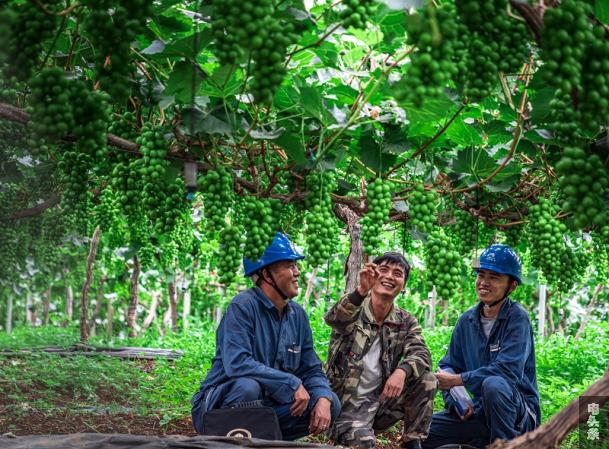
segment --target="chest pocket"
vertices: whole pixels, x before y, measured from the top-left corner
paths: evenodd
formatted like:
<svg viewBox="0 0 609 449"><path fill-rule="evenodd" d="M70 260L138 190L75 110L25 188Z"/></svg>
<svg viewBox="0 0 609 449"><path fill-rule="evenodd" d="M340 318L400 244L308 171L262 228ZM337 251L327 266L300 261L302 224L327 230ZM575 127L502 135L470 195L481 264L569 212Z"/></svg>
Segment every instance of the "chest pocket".
<svg viewBox="0 0 609 449"><path fill-rule="evenodd" d="M285 370L294 372L297 371L300 365L301 355L301 346L296 344L292 344L287 346L284 358L284 362L283 365Z"/></svg>

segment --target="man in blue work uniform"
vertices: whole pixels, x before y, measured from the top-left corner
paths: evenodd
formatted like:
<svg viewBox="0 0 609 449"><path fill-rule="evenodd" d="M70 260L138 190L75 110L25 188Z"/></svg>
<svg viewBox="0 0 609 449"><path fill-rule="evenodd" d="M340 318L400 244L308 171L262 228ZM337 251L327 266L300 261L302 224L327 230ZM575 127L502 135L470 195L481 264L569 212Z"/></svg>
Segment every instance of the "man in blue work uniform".
<svg viewBox="0 0 609 449"><path fill-rule="evenodd" d="M494 244L483 251L477 269L476 290L480 303L460 316L453 332L447 354L439 361L438 386L443 392L446 410L433 415L428 439L423 442L424 449L433 449L446 444L468 444L482 449L497 439L509 440L535 428L541 420L536 376L534 342L530 318L526 310L507 296L521 283L520 259L508 245ZM469 406L460 414L449 389L463 385L473 396L473 406Z"/></svg>
<svg viewBox="0 0 609 449"><path fill-rule="evenodd" d="M326 431L340 412L340 402L330 387L319 359L314 350L310 325L304 309L290 299L298 295L298 278L300 274L296 263L305 257L296 252L288 238L279 232L257 262L244 259L245 276L256 276L256 286L239 294L232 299L218 328L216 339L216 352L210 371L191 401L193 424L198 433L202 433L202 414L213 409L256 404L271 406L276 412L284 440L291 440L310 434L318 434Z"/></svg>

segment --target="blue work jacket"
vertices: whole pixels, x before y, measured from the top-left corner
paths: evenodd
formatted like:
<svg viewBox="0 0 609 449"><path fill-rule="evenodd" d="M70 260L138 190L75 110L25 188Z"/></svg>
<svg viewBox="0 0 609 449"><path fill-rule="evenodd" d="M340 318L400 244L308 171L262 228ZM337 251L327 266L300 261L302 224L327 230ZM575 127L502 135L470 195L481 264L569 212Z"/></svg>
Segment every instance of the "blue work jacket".
<svg viewBox="0 0 609 449"><path fill-rule="evenodd" d="M311 396L312 406L321 396L332 400L332 393L320 361L314 350L311 330L307 315L299 304L289 301L281 316L275 306L259 287L255 287L239 294L232 299L218 328L216 336L216 354L212 362L212 366L205 379L201 384L199 393L194 396L191 402L194 408L201 401L207 388L218 385L238 377L246 377L256 380L264 389L266 398L280 404L291 403L294 399L294 393L302 383Z"/></svg>
<svg viewBox="0 0 609 449"><path fill-rule="evenodd" d="M482 303L466 311L459 319L453 332L447 353L439 362L439 367L461 375L465 388L472 393L476 414L481 412L481 391L482 383L488 376L500 376L521 393L530 412L534 413L537 426L541 420L540 404L536 378L536 368L533 332L529 315L522 306L508 298L502 305L488 339L484 333L480 318ZM447 408L454 406L454 402L448 391L444 391L443 396Z"/></svg>

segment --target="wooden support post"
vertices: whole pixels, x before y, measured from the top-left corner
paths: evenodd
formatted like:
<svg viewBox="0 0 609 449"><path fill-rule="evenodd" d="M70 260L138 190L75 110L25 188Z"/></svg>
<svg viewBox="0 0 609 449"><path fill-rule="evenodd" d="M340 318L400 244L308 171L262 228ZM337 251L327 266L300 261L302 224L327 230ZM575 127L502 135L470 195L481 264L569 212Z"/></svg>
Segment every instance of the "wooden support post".
<svg viewBox="0 0 609 449"><path fill-rule="evenodd" d="M89 336L87 320L88 316L88 292L93 279L93 267L101 235L101 230L99 226L97 226L93 234L87 259L86 274L85 282L82 289L81 296L80 325L80 340L83 344L87 342Z"/></svg>
<svg viewBox="0 0 609 449"><path fill-rule="evenodd" d="M579 340L585 328L588 319L594 307L596 301L601 290L604 288L604 284L599 284L596 288L594 293L587 307L586 312L580 324L580 326L573 340Z"/></svg>
<svg viewBox="0 0 609 449"><path fill-rule="evenodd" d="M172 331L176 332L177 328L177 304L175 280L168 283L168 292L170 309L171 327Z"/></svg>
<svg viewBox="0 0 609 449"><path fill-rule="evenodd" d="M43 325L46 326L49 324L50 301L51 293L51 287L49 287L43 294Z"/></svg>
<svg viewBox="0 0 609 449"><path fill-rule="evenodd" d="M183 308L182 315L183 331L187 331L189 324L188 319L189 319L191 304L191 290L192 289L188 288L187 289L184 293Z"/></svg>
<svg viewBox="0 0 609 449"><path fill-rule="evenodd" d="M149 328L151 324L155 319L157 315L157 310L159 303L159 298L161 297L161 293L157 291L151 291L151 303L148 314L143 322L142 329L145 330Z"/></svg>
<svg viewBox="0 0 609 449"><path fill-rule="evenodd" d="M538 334L542 339L545 335L545 315L546 307L547 289L547 285L541 284L539 287L539 295L538 318Z"/></svg>
<svg viewBox="0 0 609 449"><path fill-rule="evenodd" d="M129 330L129 337L137 337L137 308L139 301L139 286L140 264L137 255L134 255L133 260L133 270L130 281L130 300L127 312L127 322Z"/></svg>
<svg viewBox="0 0 609 449"><path fill-rule="evenodd" d="M309 280L307 284L303 306L306 311L308 312L308 308L310 297L312 293L314 284L318 270L318 267L315 267L312 271Z"/></svg>
<svg viewBox="0 0 609 449"><path fill-rule="evenodd" d="M436 313L437 293L436 288L434 285L432 289L428 294L428 307L426 315L426 328L432 329L435 327Z"/></svg>
<svg viewBox="0 0 609 449"><path fill-rule="evenodd" d="M8 292L7 303L6 318L5 325L5 329L8 335L12 332L13 310L13 297L10 291Z"/></svg>
<svg viewBox="0 0 609 449"><path fill-rule="evenodd" d="M107 309L107 313L106 334L108 338L111 338L113 333L113 317L114 313L113 302L113 296L109 296L108 298Z"/></svg>

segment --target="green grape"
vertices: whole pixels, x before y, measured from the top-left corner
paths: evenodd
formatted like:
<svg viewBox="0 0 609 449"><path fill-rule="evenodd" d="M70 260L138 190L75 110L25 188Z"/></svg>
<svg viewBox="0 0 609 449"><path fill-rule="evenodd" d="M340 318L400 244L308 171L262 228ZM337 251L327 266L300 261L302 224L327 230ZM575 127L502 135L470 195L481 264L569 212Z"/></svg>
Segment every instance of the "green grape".
<svg viewBox="0 0 609 449"><path fill-rule="evenodd" d="M426 8L420 15L420 20L415 27L409 28L408 42L419 50L411 56L411 62L408 66L408 71L401 82L397 85L398 95L411 101L417 106L421 106L426 98L438 97L442 95L449 80L458 74L458 68L455 64L455 45L458 45L459 31L455 8L450 4L445 4L437 8Z"/></svg>
<svg viewBox="0 0 609 449"><path fill-rule="evenodd" d="M609 120L609 74L609 48L604 28L595 24L593 8L589 3L579 0L563 0L558 7L550 8L544 16L544 25L542 29L542 57L544 61L544 83L555 90L555 97L550 103L551 112L550 117L554 133L559 140L574 145L582 138L582 131L598 132L600 126L606 125Z"/></svg>
<svg viewBox="0 0 609 449"><path fill-rule="evenodd" d="M146 0L131 0L127 2L120 2L116 0L84 0L85 5L90 9L85 16L84 26L88 39L96 50L95 68L97 73L97 78L102 88L111 95L114 99L123 100L129 96L130 90L130 76L134 67L130 64L131 58L131 43L136 39L137 35L145 32L147 19L153 15L152 7L154 3Z"/></svg>
<svg viewBox="0 0 609 449"><path fill-rule="evenodd" d="M497 80L498 72L511 73L517 73L528 58L530 37L525 24L509 16L508 11L508 0L457 0L455 3L460 19L468 29L468 33L459 32L459 36L468 43L464 64L460 67L458 80L464 82L464 96L476 99L489 95Z"/></svg>
<svg viewBox="0 0 609 449"><path fill-rule="evenodd" d="M256 261L261 257L265 250L272 241L277 231L279 231L278 222L277 218L280 214L281 203L277 200L269 199L268 198L260 199L253 197L245 197L242 203L242 215L239 217L241 226L248 231L244 249L244 256L251 261Z"/></svg>
<svg viewBox="0 0 609 449"><path fill-rule="evenodd" d="M139 172L139 166L143 164L141 159L137 159L132 155L124 153L117 153L118 162L114 164L112 169L110 183L116 195L117 202L123 214L127 217L127 221L132 221L132 217L138 217L142 212L141 198L142 196L142 181Z"/></svg>
<svg viewBox="0 0 609 449"><path fill-rule="evenodd" d="M134 141L137 139L139 133L137 127L137 117L133 112L127 111L120 115L116 115L112 117L112 120L107 131L110 133L127 140Z"/></svg>
<svg viewBox="0 0 609 449"><path fill-rule="evenodd" d="M108 103L108 96L102 92L89 90L83 81L78 80L71 85L70 92L71 99L70 101L75 125L72 131L77 140L76 145L80 151L90 155L97 161L104 161L107 155L107 130L109 125L110 113L111 109Z"/></svg>
<svg viewBox="0 0 609 449"><path fill-rule="evenodd" d="M568 147L564 149L563 156L555 167L560 175L560 186L566 199L561 207L566 211L572 212L575 226L580 229L594 225L601 226L608 222L609 217L603 209L603 196L609 185L609 175L600 157L595 154L587 154L582 148Z"/></svg>
<svg viewBox="0 0 609 449"><path fill-rule="evenodd" d="M461 274L463 262L451 239L446 234L442 228L436 228L430 234L426 244L425 260L427 275L427 287L430 291L435 286L438 297L442 300L448 300L456 297L459 286L461 282Z"/></svg>
<svg viewBox="0 0 609 449"><path fill-rule="evenodd" d="M2 264L0 264L0 285L9 285L18 281L20 273L17 250L23 243L20 240L19 235L16 230L17 223L16 222L0 220L0 255L2 258Z"/></svg>
<svg viewBox="0 0 609 449"><path fill-rule="evenodd" d="M584 248L579 251L575 251L574 249L567 247L565 251L562 253L560 262L562 269L561 274L556 286L559 292L568 293L574 286L577 282L581 281L590 262L589 252Z"/></svg>
<svg viewBox="0 0 609 449"><path fill-rule="evenodd" d="M424 233L430 233L435 226L436 216L437 196L434 190L426 190L424 184L416 184L409 198L409 218L414 229Z"/></svg>
<svg viewBox="0 0 609 449"><path fill-rule="evenodd" d="M43 69L37 77L30 82L31 92L28 110L31 115L31 120L29 125L36 136L41 139L56 140L65 136L74 128L74 116L70 96L70 81L66 78L65 73L62 69L55 67Z"/></svg>
<svg viewBox="0 0 609 449"><path fill-rule="evenodd" d="M58 17L54 13L57 8L63 6L64 2L58 0L52 1L41 0L40 2L30 1L23 2L19 5L11 5L10 10L14 14L7 12L2 14L4 27L11 26L11 30L0 39L7 41L7 46L0 51L7 51L8 57L7 76L15 76L22 81L28 80L32 75L39 62L39 57L46 40L52 37L57 25ZM46 13L45 9L51 13Z"/></svg>
<svg viewBox="0 0 609 449"><path fill-rule="evenodd" d="M244 229L237 225L226 225L222 230L220 234L220 242L218 262L218 268L219 282L225 285L230 285L236 281L237 273L241 265L241 259Z"/></svg>
<svg viewBox="0 0 609 449"><path fill-rule="evenodd" d="M0 9L0 66L3 66L7 62L9 55L10 42L12 37L13 29L17 20L17 15L16 11L3 5L2 9ZM0 79L5 79L3 75Z"/></svg>
<svg viewBox="0 0 609 449"><path fill-rule="evenodd" d="M392 195L393 183L379 178L369 184L366 192L368 209L366 214L361 221L361 237L364 248L364 252L369 255L375 254L382 244L381 234L384 223L388 220L392 205L391 201Z"/></svg>
<svg viewBox="0 0 609 449"><path fill-rule="evenodd" d="M160 266L167 272L171 272L177 261L179 251L178 246L176 242L172 240L168 240L161 246L160 251Z"/></svg>
<svg viewBox="0 0 609 449"><path fill-rule="evenodd" d="M510 247L515 248L519 246L521 242L526 241L526 237L522 225L513 225L508 227L508 228L504 230L505 240L505 244L509 245Z"/></svg>
<svg viewBox="0 0 609 449"><path fill-rule="evenodd" d="M345 7L341 12L340 16L344 27L350 27L362 29L366 29L367 18L373 14L374 10L373 11L374 1L372 0L346 0L342 3Z"/></svg>
<svg viewBox="0 0 609 449"><path fill-rule="evenodd" d="M483 232L484 224L467 212L461 210L457 210L454 212L455 220L454 230L456 237L457 248L461 254L466 255L474 249L483 246L487 246L484 240Z"/></svg>
<svg viewBox="0 0 609 449"><path fill-rule="evenodd" d="M272 0L245 0L239 3L222 0L212 0L213 13L212 22L212 32L216 46L216 52L221 64L235 64L243 57L245 50L249 50L263 47L268 37L268 18L272 16L274 11Z"/></svg>
<svg viewBox="0 0 609 449"><path fill-rule="evenodd" d="M223 167L218 167L217 169L208 171L202 178L200 184L200 188L203 195L203 199L205 210L205 216L207 225L212 232L222 230L226 224L225 219L228 212L231 208L234 200L233 179L232 175L229 170Z"/></svg>
<svg viewBox="0 0 609 449"><path fill-rule="evenodd" d="M335 250L338 231L338 226L334 217L333 208L333 204L331 195L337 186L335 175L331 172L312 172L307 175L306 181L308 193L305 199L305 203L307 210L305 217L306 229L306 246L307 262L313 267L318 267L325 263L331 256Z"/></svg>
<svg viewBox="0 0 609 449"><path fill-rule="evenodd" d="M86 231L87 217L92 196L88 189L89 183L89 174L94 164L90 156L73 150L66 146L60 154L60 159L57 166L60 174L60 181L63 188L61 199L61 205L66 210L70 210L73 215L77 229L82 232Z"/></svg>
<svg viewBox="0 0 609 449"><path fill-rule="evenodd" d="M267 34L262 45L254 48L251 54L255 64L251 70L253 78L252 93L256 102L263 104L270 104L277 89L281 84L286 74L285 61L288 46L296 42L297 37L294 33L294 26L290 23L282 23L270 16L266 20L265 26Z"/></svg>
<svg viewBox="0 0 609 449"><path fill-rule="evenodd" d="M561 262L563 255L568 249L564 240L564 235L567 230L566 225L555 218L558 208L548 200L540 197L539 204L529 207L529 222L527 228L527 232L532 254L532 263L536 268L540 269L549 283L553 285L557 284L561 276L562 267Z"/></svg>

